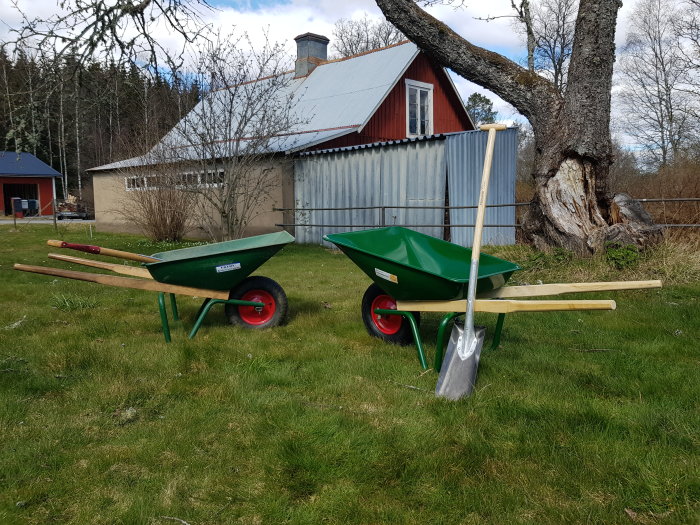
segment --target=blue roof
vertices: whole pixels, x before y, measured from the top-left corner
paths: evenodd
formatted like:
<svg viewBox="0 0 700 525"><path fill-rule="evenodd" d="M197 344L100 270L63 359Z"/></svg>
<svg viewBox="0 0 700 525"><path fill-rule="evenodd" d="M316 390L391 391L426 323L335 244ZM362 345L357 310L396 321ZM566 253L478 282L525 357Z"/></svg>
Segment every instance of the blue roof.
<svg viewBox="0 0 700 525"><path fill-rule="evenodd" d="M62 177L60 173L30 153L18 153L10 151L0 151L0 176L27 177Z"/></svg>

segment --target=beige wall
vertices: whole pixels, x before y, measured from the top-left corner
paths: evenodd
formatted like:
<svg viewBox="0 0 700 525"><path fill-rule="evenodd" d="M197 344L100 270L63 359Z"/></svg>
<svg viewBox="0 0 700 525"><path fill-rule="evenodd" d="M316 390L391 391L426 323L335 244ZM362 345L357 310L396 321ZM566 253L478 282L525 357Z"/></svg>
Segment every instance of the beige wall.
<svg viewBox="0 0 700 525"><path fill-rule="evenodd" d="M126 191L125 178L130 175L127 170L115 171L95 172L93 176L96 227L99 231L142 234L138 227L128 220L124 212L129 207L129 197L132 192L140 190ZM272 208L294 208L293 163L285 160L275 162L274 172L277 183L271 193L271 197L261 206L259 215L252 220L245 231L245 236L258 235L282 230L276 224L293 222L289 213L277 212ZM200 227L187 232L186 237L197 238L206 238L205 232ZM286 228L292 234L294 228Z"/></svg>

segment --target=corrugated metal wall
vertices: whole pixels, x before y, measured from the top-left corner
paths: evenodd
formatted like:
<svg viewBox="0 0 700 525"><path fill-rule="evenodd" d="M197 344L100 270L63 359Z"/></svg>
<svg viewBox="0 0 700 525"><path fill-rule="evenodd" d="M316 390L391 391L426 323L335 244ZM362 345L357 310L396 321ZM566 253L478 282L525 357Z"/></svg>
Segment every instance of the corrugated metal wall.
<svg viewBox="0 0 700 525"><path fill-rule="evenodd" d="M396 144L364 149L334 152L302 157L295 161L295 205L296 209L353 207L372 206L444 206L446 171L444 140L434 140ZM295 218L296 224L321 224L338 226L316 227L297 226L294 231L299 243L321 243L325 234L377 226L397 224L442 224L442 210L408 210L387 208L386 210L298 211ZM415 229L439 237L443 234L439 227Z"/></svg>
<svg viewBox="0 0 700 525"><path fill-rule="evenodd" d="M487 138L487 132L476 131L462 133L448 136L446 142L446 153L448 169L449 206L475 206L478 202ZM487 204L510 204L515 202L515 183L517 148L517 129L513 128L497 133L488 194ZM515 243L515 227L485 227L483 233L482 244L506 245ZM485 224L515 225L515 207L486 208ZM476 219L476 209L460 210L450 209L450 224L474 224ZM473 228L462 228L452 227L451 232L451 241L462 246L471 246L473 238Z"/></svg>
<svg viewBox="0 0 700 525"><path fill-rule="evenodd" d="M452 206L477 204L486 140L485 132L467 132L448 136L443 140L421 140L361 149L346 150L303 156L295 160L295 223L327 226L295 226L296 242L320 244L324 234L395 224L399 225L444 224L444 212L440 209L409 210L389 208L393 206L444 206L445 185L449 178L450 202ZM489 203L514 203L515 166L517 131L509 130L498 134L489 194ZM484 244L513 244L515 237L514 227L484 229ZM487 209L486 224L513 224L515 220L514 208ZM452 210L450 216L451 224L473 224L476 210ZM471 245L471 228L451 228L452 241L464 245ZM385 210L331 210L303 211L316 208L364 207L386 206ZM412 227L419 231L443 239L443 227Z"/></svg>

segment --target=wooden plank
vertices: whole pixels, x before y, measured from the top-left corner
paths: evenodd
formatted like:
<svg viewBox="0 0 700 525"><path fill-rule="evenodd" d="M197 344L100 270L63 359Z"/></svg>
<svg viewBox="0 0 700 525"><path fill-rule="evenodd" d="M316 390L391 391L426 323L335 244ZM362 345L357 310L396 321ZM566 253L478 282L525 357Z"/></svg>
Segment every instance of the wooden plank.
<svg viewBox="0 0 700 525"><path fill-rule="evenodd" d="M149 271L145 268L105 262L65 255L51 253L47 254L49 258L65 262L83 265L112 271L121 274L136 277L140 277L149 279L153 279Z"/></svg>
<svg viewBox="0 0 700 525"><path fill-rule="evenodd" d="M555 300L525 301L501 299L494 300L486 299L476 299L474 304L475 312L501 313L561 311L586 310L613 310L617 307L614 300ZM407 311L436 312L461 312L466 310L466 300L459 300L455 301L397 301L397 309Z"/></svg>
<svg viewBox="0 0 700 525"><path fill-rule="evenodd" d="M510 286L499 288L495 290L478 295L479 298L501 298L530 297L554 295L569 293L573 293L638 289L644 289L661 288L663 283L659 280L649 280L647 281L629 281L607 282L575 283L547 284L538 285Z"/></svg>
<svg viewBox="0 0 700 525"><path fill-rule="evenodd" d="M177 294L216 299L228 299L229 292L225 291L210 290L165 284L152 280L138 279L108 275L74 271L47 267L16 264L13 267L17 270L97 283L111 286Z"/></svg>

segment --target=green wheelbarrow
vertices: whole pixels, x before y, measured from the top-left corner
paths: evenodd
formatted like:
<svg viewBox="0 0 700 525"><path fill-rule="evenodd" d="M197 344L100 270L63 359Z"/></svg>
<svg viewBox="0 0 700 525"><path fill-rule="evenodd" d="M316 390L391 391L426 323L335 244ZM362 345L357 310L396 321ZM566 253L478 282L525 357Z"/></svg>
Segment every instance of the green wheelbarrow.
<svg viewBox="0 0 700 525"><path fill-rule="evenodd" d="M415 342L419 361L423 370L428 367L419 330L420 312L441 312L445 314L439 325L433 369L440 371L445 345L450 334L448 328L451 322L461 315L465 315L470 269L471 250L403 227L392 227L324 235L324 239L334 244L350 258L373 282L364 293L361 308L363 322L369 334L390 343L405 345ZM567 293L661 287L661 281L639 281L600 283L574 283L519 286L504 286L510 278L520 268L517 264L480 252L477 279L475 311L497 313L498 317L493 337L492 348L498 347L506 313L581 310L615 310L615 302L610 300L521 300L516 298L556 295Z"/></svg>
<svg viewBox="0 0 700 525"><path fill-rule="evenodd" d="M13 266L17 270L86 281L119 287L148 290L158 292L158 302L165 342L171 341L168 318L165 305L165 294L169 294L173 318L179 320L175 294L206 298L197 313L195 323L189 335L190 340L195 336L208 312L215 304L224 304L226 317L231 324L254 329L259 329L277 326L285 320L287 309L287 299L283 288L271 278L249 275L287 244L294 241L294 237L285 231L235 240L157 253L150 256L95 246L69 243L63 241L49 240L47 245L142 262L142 267L129 266L57 254L49 254L50 258L66 262L99 268L131 276L125 277L19 264Z"/></svg>

